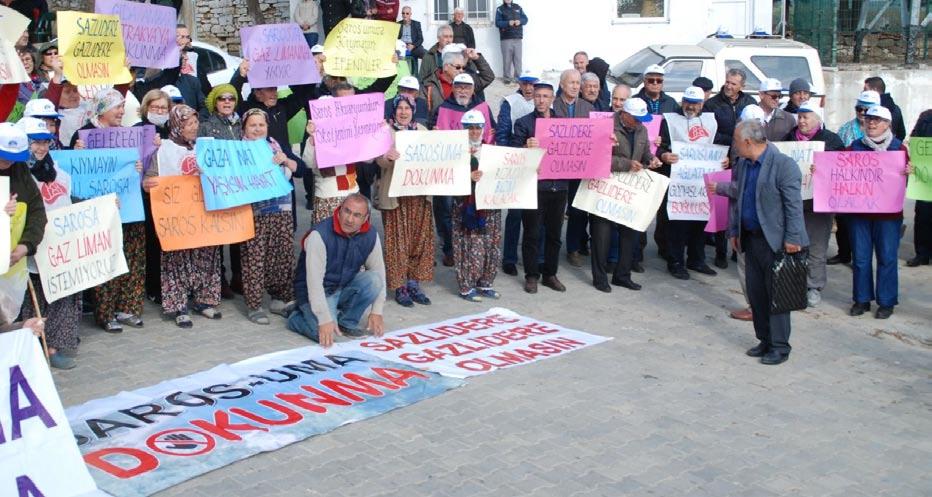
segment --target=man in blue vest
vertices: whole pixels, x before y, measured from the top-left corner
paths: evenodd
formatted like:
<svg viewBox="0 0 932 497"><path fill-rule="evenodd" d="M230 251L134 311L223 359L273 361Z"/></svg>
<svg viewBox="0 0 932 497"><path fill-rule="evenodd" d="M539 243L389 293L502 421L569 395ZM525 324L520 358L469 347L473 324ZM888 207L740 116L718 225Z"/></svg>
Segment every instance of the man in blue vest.
<svg viewBox="0 0 932 497"><path fill-rule="evenodd" d="M385 300L385 268L380 241L376 230L372 228L369 221L370 209L367 199L358 192L346 197L331 217L312 228L304 237L294 280L296 307L289 315L287 326L291 330L308 337L326 348L332 345L336 333L353 338L364 336L366 331L358 327L365 310L371 306L367 328L374 336L381 336L384 331L382 312Z"/></svg>

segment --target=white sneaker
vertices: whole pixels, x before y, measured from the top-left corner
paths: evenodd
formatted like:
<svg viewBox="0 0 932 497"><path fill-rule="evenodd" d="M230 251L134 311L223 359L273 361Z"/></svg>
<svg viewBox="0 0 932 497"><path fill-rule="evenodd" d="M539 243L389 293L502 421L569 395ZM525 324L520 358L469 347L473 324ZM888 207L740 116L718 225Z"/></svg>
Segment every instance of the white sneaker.
<svg viewBox="0 0 932 497"><path fill-rule="evenodd" d="M822 301L820 290L813 288L807 291L807 302L809 307L815 307Z"/></svg>

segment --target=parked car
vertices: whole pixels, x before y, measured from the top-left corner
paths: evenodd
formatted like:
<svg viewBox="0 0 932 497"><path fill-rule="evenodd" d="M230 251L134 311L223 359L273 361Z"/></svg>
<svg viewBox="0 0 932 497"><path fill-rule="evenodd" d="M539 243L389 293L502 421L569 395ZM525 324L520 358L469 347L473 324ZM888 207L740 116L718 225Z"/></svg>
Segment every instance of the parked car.
<svg viewBox="0 0 932 497"><path fill-rule="evenodd" d="M825 86L820 59L817 50L807 45L793 40L779 39L730 39L708 38L695 45L651 45L637 52L611 69L609 75L614 83L625 83L638 92L643 85L643 70L653 63L665 68L664 91L679 102L683 92L697 76L705 76L714 83L713 93L717 93L723 84L727 70L733 68L742 69L748 76L744 91L756 93L763 78L775 78L782 82L785 95L792 80L802 77L810 82L813 96L819 98L824 107Z"/></svg>

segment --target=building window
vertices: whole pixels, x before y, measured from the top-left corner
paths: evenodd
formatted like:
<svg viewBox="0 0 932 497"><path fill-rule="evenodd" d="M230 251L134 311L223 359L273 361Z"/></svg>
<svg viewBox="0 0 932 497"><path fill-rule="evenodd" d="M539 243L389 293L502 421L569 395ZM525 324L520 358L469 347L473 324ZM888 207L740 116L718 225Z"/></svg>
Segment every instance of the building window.
<svg viewBox="0 0 932 497"><path fill-rule="evenodd" d="M480 22L491 22L490 0L433 0L433 21L440 23L446 23L452 20L454 8L458 7L464 9L467 23Z"/></svg>
<svg viewBox="0 0 932 497"><path fill-rule="evenodd" d="M668 4L669 0L617 0L616 17L618 21L627 22L655 22L668 20Z"/></svg>

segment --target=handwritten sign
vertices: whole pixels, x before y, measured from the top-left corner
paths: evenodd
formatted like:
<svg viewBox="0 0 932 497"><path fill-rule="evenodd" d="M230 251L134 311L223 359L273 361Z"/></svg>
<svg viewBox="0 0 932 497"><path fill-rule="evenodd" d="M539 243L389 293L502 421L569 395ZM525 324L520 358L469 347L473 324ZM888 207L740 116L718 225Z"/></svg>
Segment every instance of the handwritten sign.
<svg viewBox="0 0 932 497"><path fill-rule="evenodd" d="M679 160L671 166L670 184L668 193L667 212L670 220L691 220L708 221L710 213L710 206L704 182L704 175L722 170L721 163L728 153L728 147L724 146L674 141L672 145L672 153L679 155Z"/></svg>
<svg viewBox="0 0 932 497"><path fill-rule="evenodd" d="M825 142L821 141L795 141L793 142L772 142L775 147L782 153L793 159L797 164L800 170L802 177L801 192L803 200L809 200L813 198L812 178L812 166L814 163L813 157L815 152L824 152Z"/></svg>
<svg viewBox="0 0 932 497"><path fill-rule="evenodd" d="M191 176L160 177L157 186L151 190L153 220L162 250L170 251L222 245L242 242L253 238L255 234L252 207L247 205L226 209L207 211L204 204L200 179Z"/></svg>
<svg viewBox="0 0 932 497"><path fill-rule="evenodd" d="M280 167L272 162L273 154L269 143L264 140L220 140L208 138L198 138L195 147L197 164L199 168L205 203L208 211L230 208L279 197L290 194L293 187L285 177Z"/></svg>
<svg viewBox="0 0 932 497"><path fill-rule="evenodd" d="M537 119L536 124L535 136L546 153L542 161L539 175L540 179L564 179L607 178L610 174L613 121L604 119Z"/></svg>
<svg viewBox="0 0 932 497"><path fill-rule="evenodd" d="M476 205L478 209L537 209L537 172L545 150L538 148L518 148L488 145L482 145L479 166L482 176L476 184L475 191Z"/></svg>
<svg viewBox="0 0 932 497"><path fill-rule="evenodd" d="M106 282L128 271L123 251L123 240L121 220L116 204L116 195L109 194L49 212L44 237L37 250L35 258L46 298L50 302Z"/></svg>
<svg viewBox="0 0 932 497"><path fill-rule="evenodd" d="M714 191L707 189L707 194L710 206L710 215L704 231L708 233L717 233L728 229L729 213L729 197L716 194ZM732 181L732 170L723 170L705 174L705 182L728 183Z"/></svg>
<svg viewBox="0 0 932 497"><path fill-rule="evenodd" d="M12 43L4 39L0 39L0 84L16 84L25 82L30 80L29 76L26 72L24 67Z"/></svg>
<svg viewBox="0 0 932 497"><path fill-rule="evenodd" d="M400 159L396 160L389 192L390 197L425 195L469 195L471 191L470 166L470 156L468 144L468 131L438 131L402 131L395 134L396 148L400 154Z"/></svg>
<svg viewBox="0 0 932 497"><path fill-rule="evenodd" d="M318 83L322 80L308 45L299 26L294 23L248 26L240 28L243 56L251 62L247 77L252 88L272 88L283 85L298 85Z"/></svg>
<svg viewBox="0 0 932 497"><path fill-rule="evenodd" d="M0 4L0 38L12 43L19 39L23 32L27 30L30 20L19 12L9 7L4 4Z"/></svg>
<svg viewBox="0 0 932 497"><path fill-rule="evenodd" d="M368 160L385 153L391 148L393 141L391 132L385 123L384 114L385 101L382 93L365 94L310 101L309 104L313 121L316 127L314 135L314 143L318 169Z"/></svg>
<svg viewBox="0 0 932 497"><path fill-rule="evenodd" d="M62 50L64 75L73 84L118 84L130 82L132 78L124 63L126 55L119 17L115 15L108 15L69 11L58 12L57 24L59 35L59 46Z"/></svg>
<svg viewBox="0 0 932 497"><path fill-rule="evenodd" d="M662 115L654 115L651 121L643 123L647 130L648 134L648 138L650 145L650 150L652 154L656 154L657 148L658 138L660 134L660 127L664 119Z"/></svg>
<svg viewBox="0 0 932 497"><path fill-rule="evenodd" d="M179 48L176 42L175 33L177 13L173 7L120 0L95 0L95 12L99 14L117 15L120 21L127 59L132 66L166 69L178 66L180 57Z"/></svg>
<svg viewBox="0 0 932 497"><path fill-rule="evenodd" d="M465 113L452 109L446 108L441 106L438 110L437 120L433 129L442 130L458 130L463 129L461 122L462 118ZM482 102L470 110L476 110L482 113L485 119L486 124L483 129L483 136L482 141L486 144L494 144L495 141L489 107L486 102Z"/></svg>
<svg viewBox="0 0 932 497"><path fill-rule="evenodd" d="M911 199L927 201L932 201L932 138L915 137L911 137L909 145L909 155L913 168L913 172L909 177L906 196Z"/></svg>
<svg viewBox="0 0 932 497"><path fill-rule="evenodd" d="M345 18L327 35L324 46L326 57L324 65L326 74L334 76L357 77L386 77L396 74L396 66L391 60L394 52L399 29L397 23L363 19Z"/></svg>
<svg viewBox="0 0 932 497"><path fill-rule="evenodd" d="M814 154L815 171L813 176L814 200L813 208L815 212L852 213L897 213L902 211L906 187L906 154L902 151L871 152L863 151L849 152L818 152Z"/></svg>
<svg viewBox="0 0 932 497"><path fill-rule="evenodd" d="M119 148L136 148L143 164L144 173L150 167L156 148L154 144L154 139L156 134L154 125L143 125L145 126L100 128L84 130L78 130L79 138L84 142L86 149Z"/></svg>
<svg viewBox="0 0 932 497"><path fill-rule="evenodd" d="M11 219L4 209L10 198L10 178L5 176L0 176L0 274L6 273L9 269L10 255L12 251L11 234Z"/></svg>
<svg viewBox="0 0 932 497"><path fill-rule="evenodd" d="M667 190L670 180L664 176L645 169L638 172L613 172L609 178L582 180L572 205L577 208L623 225L640 232L644 232L653 220Z"/></svg>
<svg viewBox="0 0 932 497"><path fill-rule="evenodd" d="M592 119L612 119L616 115L612 112L607 112L591 111L588 117Z"/></svg>
<svg viewBox="0 0 932 497"><path fill-rule="evenodd" d="M138 149L133 148L108 149L58 150L50 152L53 159L72 179L72 196L83 199L97 198L114 192L120 199L120 216L124 223L140 222L144 220L144 214L141 193L141 176L136 170L136 163L139 159Z"/></svg>

